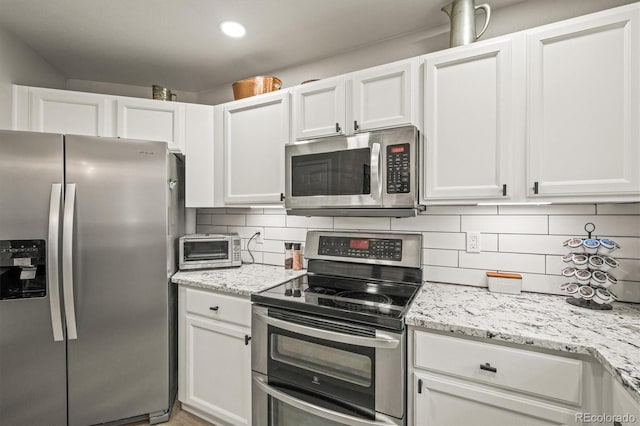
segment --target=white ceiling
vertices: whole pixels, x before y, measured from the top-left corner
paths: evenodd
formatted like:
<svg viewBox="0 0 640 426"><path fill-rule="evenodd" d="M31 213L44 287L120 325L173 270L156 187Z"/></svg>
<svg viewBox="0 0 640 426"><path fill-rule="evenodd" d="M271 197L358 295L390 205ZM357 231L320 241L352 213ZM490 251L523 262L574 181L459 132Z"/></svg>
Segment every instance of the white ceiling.
<svg viewBox="0 0 640 426"><path fill-rule="evenodd" d="M68 78L147 86L156 82L174 89L189 91L201 91L239 79L312 61L400 35L429 29L448 24L448 17L439 9L451 0L0 0L0 26L28 45ZM230 39L220 32L219 23L225 20L237 20L247 27L247 35L242 39ZM524 0L488 0L494 9Z"/></svg>

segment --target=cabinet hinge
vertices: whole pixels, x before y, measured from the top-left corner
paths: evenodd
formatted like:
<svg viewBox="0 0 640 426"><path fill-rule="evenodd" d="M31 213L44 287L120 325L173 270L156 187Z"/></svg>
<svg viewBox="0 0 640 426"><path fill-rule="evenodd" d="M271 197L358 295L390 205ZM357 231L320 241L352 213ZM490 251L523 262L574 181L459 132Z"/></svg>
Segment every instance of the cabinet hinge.
<svg viewBox="0 0 640 426"><path fill-rule="evenodd" d="M359 130L359 126L357 120L354 120L354 131L358 131Z"/></svg>
<svg viewBox="0 0 640 426"><path fill-rule="evenodd" d="M244 338L245 342L245 345L248 345L250 340L251 340L251 336L247 335L246 334Z"/></svg>
<svg viewBox="0 0 640 426"><path fill-rule="evenodd" d="M538 194L539 190L539 185L537 181L535 183L534 181L533 191L534 189L534 194Z"/></svg>
<svg viewBox="0 0 640 426"><path fill-rule="evenodd" d="M420 379L418 381L418 393L420 394L422 393L423 381L424 380Z"/></svg>
<svg viewBox="0 0 640 426"><path fill-rule="evenodd" d="M503 196L507 196L507 185L505 184L503 184L502 190L502 194Z"/></svg>
<svg viewBox="0 0 640 426"><path fill-rule="evenodd" d="M280 201L284 201L285 197L285 196L282 192L280 195Z"/></svg>
<svg viewBox="0 0 640 426"><path fill-rule="evenodd" d="M338 124L340 123L336 123L336 128L335 126L336 132L336 133L340 133L341 129L340 125Z"/></svg>

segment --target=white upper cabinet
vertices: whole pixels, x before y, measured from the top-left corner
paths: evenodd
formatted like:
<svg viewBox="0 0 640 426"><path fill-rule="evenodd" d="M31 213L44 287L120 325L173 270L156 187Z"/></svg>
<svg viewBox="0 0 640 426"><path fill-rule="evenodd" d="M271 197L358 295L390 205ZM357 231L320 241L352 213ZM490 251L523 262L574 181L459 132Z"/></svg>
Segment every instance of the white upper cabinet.
<svg viewBox="0 0 640 426"><path fill-rule="evenodd" d="M415 93L418 86L419 72L418 74L419 58L392 63L354 73L350 75L349 83L352 87L353 130L357 132L409 124L418 122L419 102L419 96Z"/></svg>
<svg viewBox="0 0 640 426"><path fill-rule="evenodd" d="M516 136L512 61L513 39L502 38L489 42L450 49L425 56L425 80L424 103L425 114L424 161L424 201L455 199L508 199L512 188L508 181L510 146Z"/></svg>
<svg viewBox="0 0 640 426"><path fill-rule="evenodd" d="M122 138L158 141L166 141L170 150L184 153L184 142L185 132L184 121L185 105L181 103L149 99L123 98L118 97L117 102L117 136Z"/></svg>
<svg viewBox="0 0 640 426"><path fill-rule="evenodd" d="M318 137L346 134L345 99L345 77L337 77L297 86L293 91L294 103L294 131L296 140L310 139Z"/></svg>
<svg viewBox="0 0 640 426"><path fill-rule="evenodd" d="M346 135L378 129L411 124L421 127L420 110L420 88L419 58L413 58L359 71L349 74L297 86L293 91L293 124L295 140L300 140L339 135Z"/></svg>
<svg viewBox="0 0 640 426"><path fill-rule="evenodd" d="M284 146L289 141L290 131L290 94L284 90L226 104L224 108L224 131L223 144L224 166L224 203L228 205L268 204L281 203L284 189Z"/></svg>
<svg viewBox="0 0 640 426"><path fill-rule="evenodd" d="M185 206L189 208L198 207L213 207L215 191L214 184L214 107L206 105L186 104L185 110Z"/></svg>
<svg viewBox="0 0 640 426"><path fill-rule="evenodd" d="M542 196L619 195L640 193L640 108L640 8L638 3L527 31L527 100L528 196Z"/></svg>
<svg viewBox="0 0 640 426"><path fill-rule="evenodd" d="M21 86L13 86L14 105L13 112L13 129L18 130L96 136L113 136L113 116L112 109L113 97L98 94Z"/></svg>

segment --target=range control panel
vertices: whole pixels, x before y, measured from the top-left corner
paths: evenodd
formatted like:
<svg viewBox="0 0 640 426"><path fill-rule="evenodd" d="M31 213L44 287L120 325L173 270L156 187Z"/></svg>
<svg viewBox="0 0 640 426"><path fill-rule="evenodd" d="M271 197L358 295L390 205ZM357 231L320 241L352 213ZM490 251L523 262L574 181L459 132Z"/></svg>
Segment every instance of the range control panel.
<svg viewBox="0 0 640 426"><path fill-rule="evenodd" d="M318 255L352 258L373 259L398 261L402 261L402 239L366 238L358 238L330 236L322 236L319 238Z"/></svg>
<svg viewBox="0 0 640 426"><path fill-rule="evenodd" d="M396 193L408 193L411 191L410 184L410 144L406 143L406 144L387 145L386 151L386 173L387 193L393 194Z"/></svg>

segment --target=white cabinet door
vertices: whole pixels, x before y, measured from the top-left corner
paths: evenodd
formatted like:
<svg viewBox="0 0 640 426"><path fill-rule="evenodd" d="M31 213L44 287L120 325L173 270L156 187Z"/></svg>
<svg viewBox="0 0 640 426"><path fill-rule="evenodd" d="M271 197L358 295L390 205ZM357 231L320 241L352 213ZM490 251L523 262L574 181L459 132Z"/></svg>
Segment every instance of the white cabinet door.
<svg viewBox="0 0 640 426"><path fill-rule="evenodd" d="M414 58L410 60L392 63L350 74L349 80L353 86L352 91L353 127L356 132L411 124L417 122L418 108L418 86L417 82L418 58Z"/></svg>
<svg viewBox="0 0 640 426"><path fill-rule="evenodd" d="M575 412L571 410L547 403L538 401L484 386L476 385L469 382L451 379L447 377L428 373L416 372L410 380L413 387L414 401L413 424L421 426L472 426L553 425L575 424Z"/></svg>
<svg viewBox="0 0 640 426"><path fill-rule="evenodd" d="M113 136L113 128L110 124L113 120L112 108L113 98L105 95L52 89L29 88L29 120L14 119L14 123L29 121L28 130L36 132L44 132L83 135L94 136Z"/></svg>
<svg viewBox="0 0 640 426"><path fill-rule="evenodd" d="M224 110L224 138L223 142L224 158L224 204L241 204L282 203L281 195L284 190L284 147L289 139L290 113L289 102L290 96L288 92L278 92L228 104Z"/></svg>
<svg viewBox="0 0 640 426"><path fill-rule="evenodd" d="M640 194L640 168L637 163L640 156L640 9L636 4L548 26L527 32L527 93L528 195L555 196L560 195Z"/></svg>
<svg viewBox="0 0 640 426"><path fill-rule="evenodd" d="M512 76L512 38L502 38L494 41L440 52L425 56L425 101L424 201L454 199L508 198L510 193L508 185L508 171L509 145L517 142L514 114L515 93Z"/></svg>
<svg viewBox="0 0 640 426"><path fill-rule="evenodd" d="M184 120L184 104L173 102L148 99L126 98L117 98L117 136L123 138L156 141L166 141L170 150L178 152L184 152L184 139L185 135Z"/></svg>
<svg viewBox="0 0 640 426"><path fill-rule="evenodd" d="M214 207L214 107L205 105L185 104L185 204L186 208L203 207Z"/></svg>
<svg viewBox="0 0 640 426"><path fill-rule="evenodd" d="M251 413L251 351L245 337L250 335L250 330L219 321L209 320L187 315L184 319L185 330L184 349L186 376L182 384L186 387L180 392L184 397L180 402L196 409L196 414L208 414L209 419L235 425L250 425Z"/></svg>
<svg viewBox="0 0 640 426"><path fill-rule="evenodd" d="M294 100L294 132L296 140L310 139L318 137L332 136L346 133L345 100L345 77L337 77L301 85L296 87L293 92Z"/></svg>

